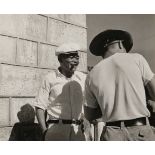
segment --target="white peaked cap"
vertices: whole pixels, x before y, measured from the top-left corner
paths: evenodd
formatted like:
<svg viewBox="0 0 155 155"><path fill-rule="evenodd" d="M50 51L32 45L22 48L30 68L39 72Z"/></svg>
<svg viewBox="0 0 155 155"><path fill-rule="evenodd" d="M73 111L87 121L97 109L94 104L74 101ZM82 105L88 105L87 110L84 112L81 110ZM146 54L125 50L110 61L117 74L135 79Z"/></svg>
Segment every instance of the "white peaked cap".
<svg viewBox="0 0 155 155"><path fill-rule="evenodd" d="M71 52L79 51L80 50L80 46L78 44L74 43L65 43L61 45L57 48L55 53L57 57L59 54L63 54Z"/></svg>

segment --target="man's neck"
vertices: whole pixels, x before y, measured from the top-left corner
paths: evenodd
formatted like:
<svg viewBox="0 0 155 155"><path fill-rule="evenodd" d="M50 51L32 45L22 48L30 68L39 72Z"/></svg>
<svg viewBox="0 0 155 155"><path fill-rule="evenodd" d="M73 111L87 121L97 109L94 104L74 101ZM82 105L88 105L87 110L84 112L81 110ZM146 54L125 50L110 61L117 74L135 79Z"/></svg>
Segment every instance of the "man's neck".
<svg viewBox="0 0 155 155"><path fill-rule="evenodd" d="M67 71L60 67L58 68L60 72L60 73L64 75L65 77L70 78L72 77L74 73L72 72Z"/></svg>
<svg viewBox="0 0 155 155"><path fill-rule="evenodd" d="M105 59L115 54L116 53L112 53L107 51L103 58Z"/></svg>
<svg viewBox="0 0 155 155"><path fill-rule="evenodd" d="M107 50L103 58L104 58L104 59L109 57L117 53L126 53L126 51L124 47L123 46L122 42L119 42L112 44L108 46Z"/></svg>

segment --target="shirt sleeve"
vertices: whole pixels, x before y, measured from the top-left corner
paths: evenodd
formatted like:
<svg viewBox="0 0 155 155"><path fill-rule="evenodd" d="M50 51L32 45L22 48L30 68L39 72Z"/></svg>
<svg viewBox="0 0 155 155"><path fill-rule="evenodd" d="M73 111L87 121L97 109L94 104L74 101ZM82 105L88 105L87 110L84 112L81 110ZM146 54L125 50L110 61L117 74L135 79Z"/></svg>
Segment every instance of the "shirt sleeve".
<svg viewBox="0 0 155 155"><path fill-rule="evenodd" d="M90 76L88 75L86 79L85 86L85 91L86 101L84 105L84 106L92 108L97 108L98 106L96 100L96 98L93 93L90 87Z"/></svg>
<svg viewBox="0 0 155 155"><path fill-rule="evenodd" d="M46 110L49 104L49 99L48 101L49 97L50 89L50 85L47 75L42 81L42 83L40 87L37 95L35 101L34 106L37 107L42 108L40 109Z"/></svg>
<svg viewBox="0 0 155 155"><path fill-rule="evenodd" d="M145 58L141 55L140 56L140 69L142 74L142 78L145 86L152 78L153 78L154 74L151 69L148 63Z"/></svg>

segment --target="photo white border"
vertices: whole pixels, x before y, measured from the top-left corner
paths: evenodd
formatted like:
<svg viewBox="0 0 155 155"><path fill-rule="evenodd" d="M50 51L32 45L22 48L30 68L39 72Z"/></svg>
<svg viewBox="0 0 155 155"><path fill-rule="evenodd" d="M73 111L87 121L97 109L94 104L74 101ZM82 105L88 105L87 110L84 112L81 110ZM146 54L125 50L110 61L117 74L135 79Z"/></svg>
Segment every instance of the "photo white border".
<svg viewBox="0 0 155 155"><path fill-rule="evenodd" d="M0 14L43 14L41 13L48 14L155 14L154 0L129 0L131 1L123 0L75 0L33 0L0 0ZM4 142L0 142L1 153L12 155L12 154L19 155L23 154L24 155L29 155L27 154L36 155L74 155L72 154L81 155L99 155L103 154L112 155L117 154L122 155L126 154L128 155L135 154L139 154L141 155L146 154L150 154L154 153L154 142Z"/></svg>

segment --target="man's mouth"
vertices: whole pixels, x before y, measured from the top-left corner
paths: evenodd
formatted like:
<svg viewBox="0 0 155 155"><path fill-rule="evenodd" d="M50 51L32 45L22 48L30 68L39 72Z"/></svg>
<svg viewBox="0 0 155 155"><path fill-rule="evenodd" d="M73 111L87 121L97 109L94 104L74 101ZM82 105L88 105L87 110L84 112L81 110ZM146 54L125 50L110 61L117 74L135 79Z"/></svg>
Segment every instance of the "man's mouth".
<svg viewBox="0 0 155 155"><path fill-rule="evenodd" d="M69 68L72 70L76 68L76 67L77 66L73 65Z"/></svg>
<svg viewBox="0 0 155 155"><path fill-rule="evenodd" d="M70 70L75 70L78 65L79 64L72 64L70 68Z"/></svg>

